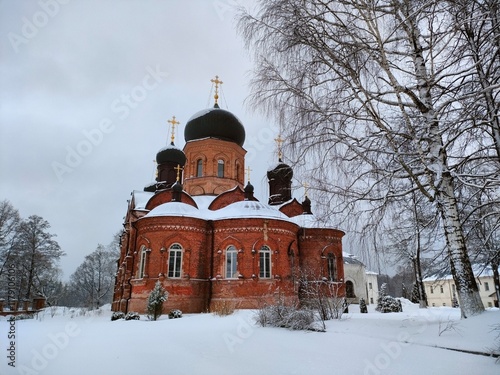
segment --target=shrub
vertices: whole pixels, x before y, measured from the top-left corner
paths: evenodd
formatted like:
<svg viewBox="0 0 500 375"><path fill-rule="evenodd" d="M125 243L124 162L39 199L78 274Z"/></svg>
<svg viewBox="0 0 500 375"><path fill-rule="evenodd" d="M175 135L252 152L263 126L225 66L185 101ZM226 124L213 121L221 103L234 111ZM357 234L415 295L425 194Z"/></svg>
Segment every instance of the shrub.
<svg viewBox="0 0 500 375"><path fill-rule="evenodd" d="M123 319L125 318L125 314L124 313L120 311L116 311L115 313L114 311L111 317L111 321L120 320L118 319Z"/></svg>
<svg viewBox="0 0 500 375"><path fill-rule="evenodd" d="M148 298L147 310L148 314L148 318L155 321L162 315L163 311L163 304L168 298L168 294L162 286L160 282L157 281L154 288L150 294Z"/></svg>
<svg viewBox="0 0 500 375"><path fill-rule="evenodd" d="M125 316L125 320L140 320L140 315L136 312L128 312Z"/></svg>
<svg viewBox="0 0 500 375"><path fill-rule="evenodd" d="M280 304L276 305L268 305L258 311L255 319L256 323L264 327L268 326L275 327L286 328L294 330L305 330L324 331L324 326L321 328L316 327L314 323L316 322L314 310L308 309L298 309L293 306L288 306Z"/></svg>
<svg viewBox="0 0 500 375"><path fill-rule="evenodd" d="M379 311L383 313L394 312L402 312L402 307L401 302L397 299L391 296L384 296L384 297L380 299L377 309Z"/></svg>
<svg viewBox="0 0 500 375"><path fill-rule="evenodd" d="M360 313L368 313L367 306L365 301L364 298L360 298L359 303Z"/></svg>
<svg viewBox="0 0 500 375"><path fill-rule="evenodd" d="M233 301L227 300L217 300L212 303L211 310L215 315L220 316L227 316L233 314L236 309L237 305L237 303Z"/></svg>
<svg viewBox="0 0 500 375"><path fill-rule="evenodd" d="M175 309L170 311L168 316L170 320L171 319L182 318L182 311L177 309Z"/></svg>

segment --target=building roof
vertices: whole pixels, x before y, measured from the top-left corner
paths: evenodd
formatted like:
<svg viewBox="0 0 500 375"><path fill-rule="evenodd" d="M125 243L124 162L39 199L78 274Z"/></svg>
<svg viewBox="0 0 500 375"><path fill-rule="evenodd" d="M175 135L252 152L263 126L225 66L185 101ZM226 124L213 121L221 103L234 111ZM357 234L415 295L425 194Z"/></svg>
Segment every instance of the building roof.
<svg viewBox="0 0 500 375"><path fill-rule="evenodd" d="M472 264L472 268L475 278L482 277L493 277L493 270L490 265L478 264ZM448 269L443 271L438 272L423 279L424 282L428 281L431 282L443 280L448 280L453 279L453 277ZM500 266L499 271L500 273Z"/></svg>

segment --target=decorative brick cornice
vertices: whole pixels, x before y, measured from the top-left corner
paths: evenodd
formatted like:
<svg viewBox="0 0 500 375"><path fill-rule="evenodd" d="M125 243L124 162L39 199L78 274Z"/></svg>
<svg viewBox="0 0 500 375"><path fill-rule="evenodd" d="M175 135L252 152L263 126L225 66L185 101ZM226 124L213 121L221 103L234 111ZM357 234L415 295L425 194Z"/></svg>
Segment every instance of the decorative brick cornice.
<svg viewBox="0 0 500 375"><path fill-rule="evenodd" d="M141 227L141 231L153 232L158 231L187 231L192 232L203 233L205 234L211 232L204 228L195 226L185 225L162 225L159 224L155 225L147 225L142 228Z"/></svg>
<svg viewBox="0 0 500 375"><path fill-rule="evenodd" d="M264 232L264 228L260 226L253 226L251 227L237 227L219 228L214 230L215 233L227 233L225 232L233 233L237 233L260 232ZM286 235L295 236L297 235L297 233L289 230L278 228L266 228L267 232L270 233Z"/></svg>

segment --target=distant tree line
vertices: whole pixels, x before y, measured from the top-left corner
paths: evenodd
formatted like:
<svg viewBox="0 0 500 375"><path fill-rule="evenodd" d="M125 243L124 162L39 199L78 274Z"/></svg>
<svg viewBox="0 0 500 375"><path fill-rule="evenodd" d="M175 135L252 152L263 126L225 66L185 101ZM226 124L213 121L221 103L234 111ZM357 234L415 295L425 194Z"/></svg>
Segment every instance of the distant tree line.
<svg viewBox="0 0 500 375"><path fill-rule="evenodd" d="M95 308L111 301L114 283L119 247L119 234L115 235L113 241L107 246L99 244L93 252L86 256L82 263L71 276L69 282L62 282L62 272L59 265L60 258L66 254L55 239L56 235L50 232L50 224L40 216L32 215L25 219L21 218L17 209L7 200L2 200L0 204L0 298L7 302L31 300L35 297L42 296L46 298L46 302L49 306L53 305Z"/></svg>

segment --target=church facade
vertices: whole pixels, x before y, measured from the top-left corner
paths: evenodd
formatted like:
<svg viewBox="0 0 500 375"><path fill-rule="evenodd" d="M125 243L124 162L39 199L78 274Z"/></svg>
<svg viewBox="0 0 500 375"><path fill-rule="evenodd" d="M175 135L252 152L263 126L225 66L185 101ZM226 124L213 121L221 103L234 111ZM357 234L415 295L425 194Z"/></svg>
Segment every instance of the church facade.
<svg viewBox="0 0 500 375"><path fill-rule="evenodd" d="M218 106L216 89L215 106L192 115L184 128L185 146L182 151L175 146L173 135L170 144L157 152L157 180L140 191L133 191L126 213L112 306L113 311L145 313L147 306L147 300L156 282L160 282L169 295L163 310L177 309L190 313L210 311L216 304L228 302L237 308L258 308L267 303L275 303L278 298L290 303L300 303L300 280L306 273L311 279L332 284L340 296L345 294L342 249L343 231L317 223L311 211L311 201L306 197L302 203L292 197L292 168L280 160L267 173L270 195L267 203L258 201L254 196L254 189L249 180L245 186L245 129L237 117ZM168 122L176 125L175 117Z"/></svg>

